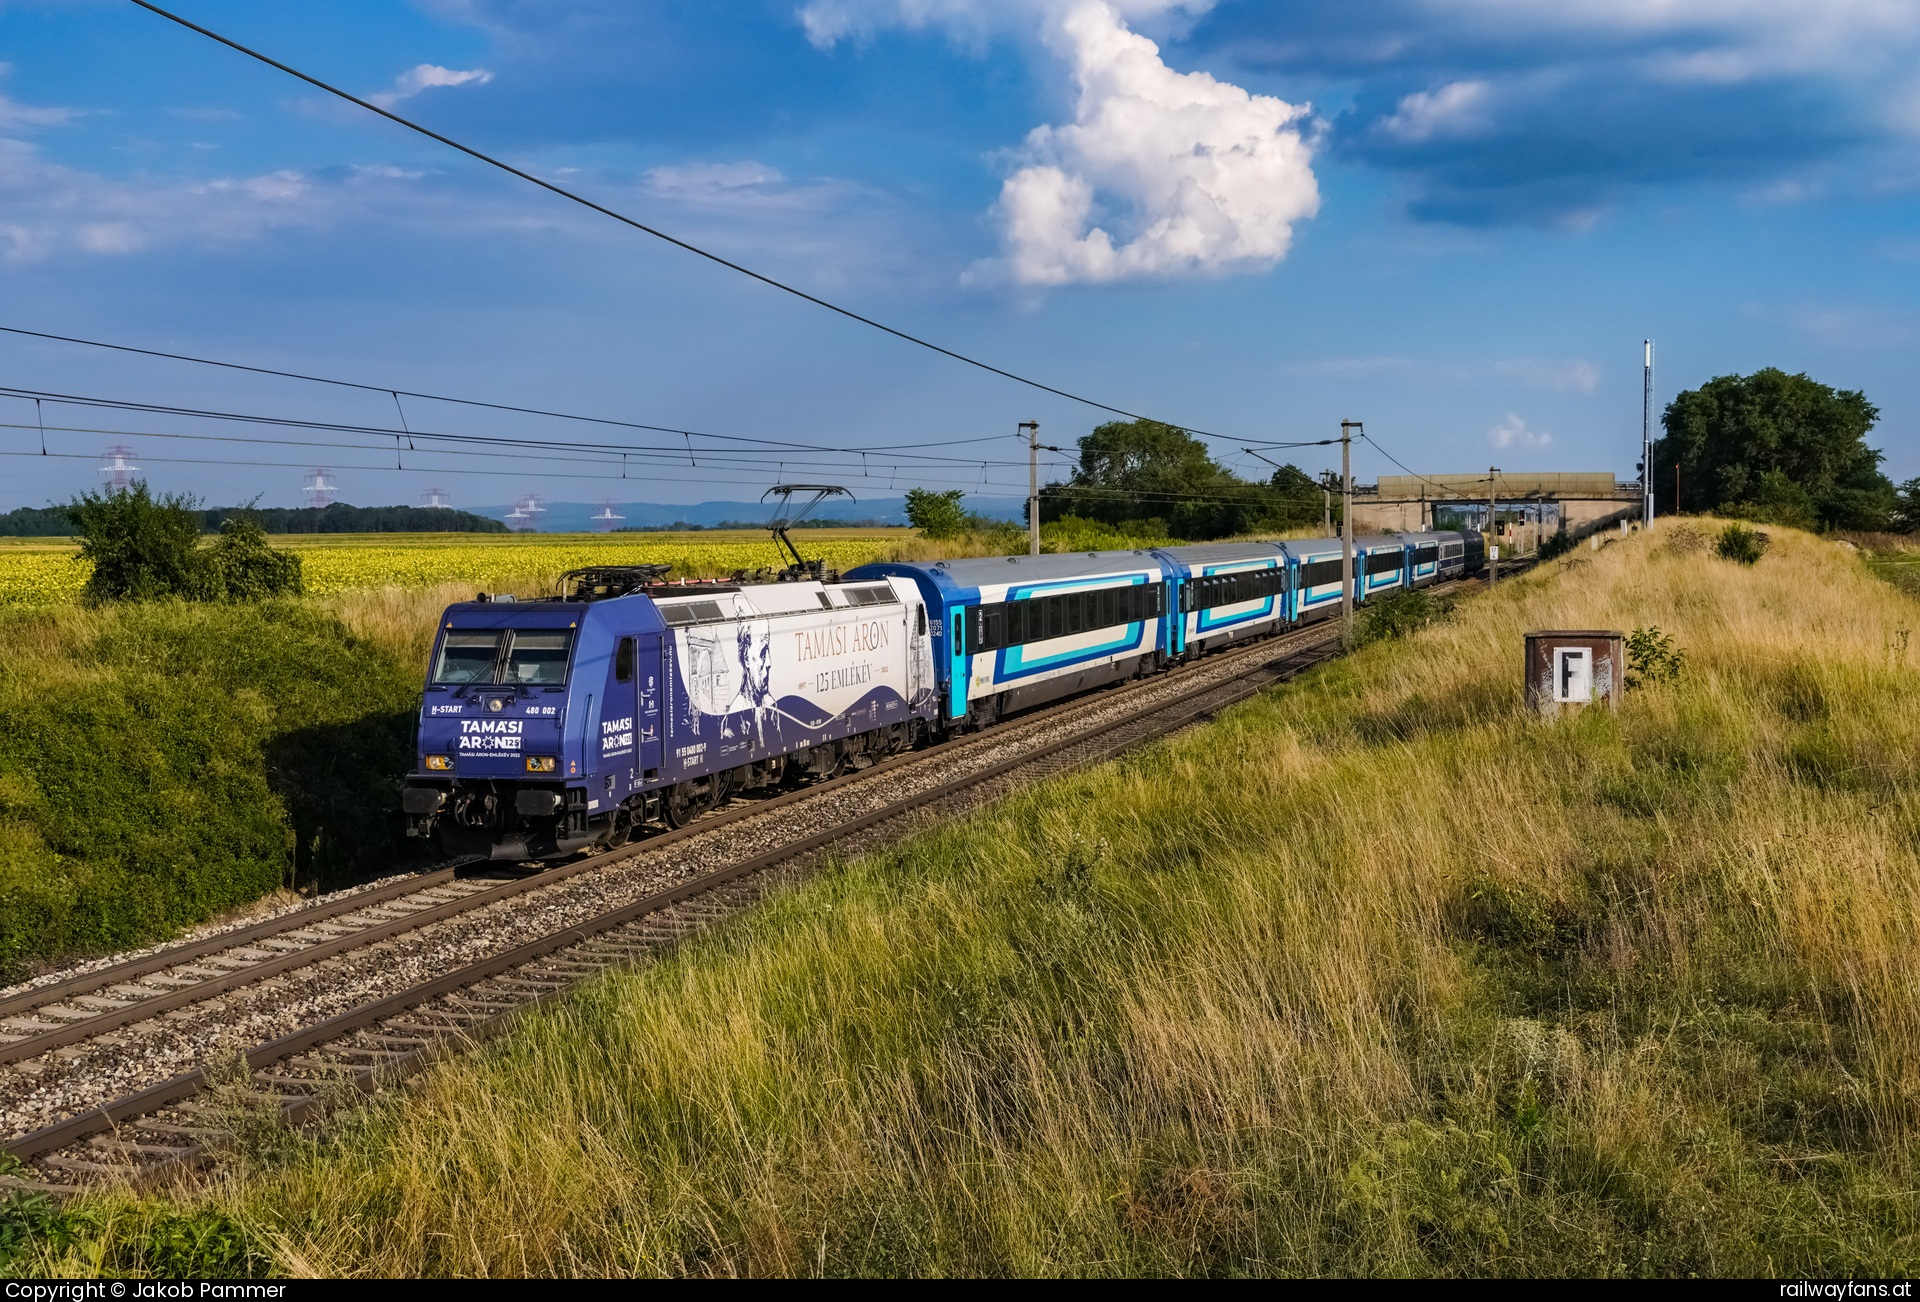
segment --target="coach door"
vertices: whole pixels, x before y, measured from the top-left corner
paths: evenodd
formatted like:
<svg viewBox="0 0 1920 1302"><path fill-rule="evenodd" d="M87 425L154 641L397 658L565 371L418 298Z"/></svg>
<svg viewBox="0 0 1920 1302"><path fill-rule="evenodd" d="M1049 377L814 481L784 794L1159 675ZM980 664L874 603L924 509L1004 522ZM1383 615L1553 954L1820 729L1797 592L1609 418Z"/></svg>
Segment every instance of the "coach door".
<svg viewBox="0 0 1920 1302"><path fill-rule="evenodd" d="M930 686L932 663L932 654L926 606L920 601L912 601L907 604L908 635L908 706L916 710Z"/></svg>
<svg viewBox="0 0 1920 1302"><path fill-rule="evenodd" d="M616 656L616 680L624 668L630 675L629 689L635 709L635 722L638 745L637 776L643 781L656 777L662 766L663 744L663 698L665 675L661 636L656 633L644 633L621 639Z"/></svg>

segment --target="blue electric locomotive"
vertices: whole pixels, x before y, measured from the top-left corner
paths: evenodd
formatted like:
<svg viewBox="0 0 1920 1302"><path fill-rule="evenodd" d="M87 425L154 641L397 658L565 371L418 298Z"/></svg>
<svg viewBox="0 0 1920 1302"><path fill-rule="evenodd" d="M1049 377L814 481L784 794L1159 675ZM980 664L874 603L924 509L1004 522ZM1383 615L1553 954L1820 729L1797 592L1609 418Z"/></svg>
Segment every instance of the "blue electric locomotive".
<svg viewBox="0 0 1920 1302"><path fill-rule="evenodd" d="M422 708L418 764L402 791L410 835L438 834L447 853L515 860L565 855L594 844L621 845L646 821L681 826L735 792L764 787L798 775L828 776L914 745L936 718L928 615L912 584L903 582L666 584L657 568L575 571L566 597L528 602L478 600L449 607L441 622Z"/></svg>

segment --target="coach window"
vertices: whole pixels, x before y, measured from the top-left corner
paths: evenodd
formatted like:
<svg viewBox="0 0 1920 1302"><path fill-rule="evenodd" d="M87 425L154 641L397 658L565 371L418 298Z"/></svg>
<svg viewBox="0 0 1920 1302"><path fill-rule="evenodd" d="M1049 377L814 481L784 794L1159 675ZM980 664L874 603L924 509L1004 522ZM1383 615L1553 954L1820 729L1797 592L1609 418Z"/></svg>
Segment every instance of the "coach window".
<svg viewBox="0 0 1920 1302"><path fill-rule="evenodd" d="M995 650L1005 645L1004 634L1004 606L999 604L980 607L981 623L981 641L983 650Z"/></svg>
<svg viewBox="0 0 1920 1302"><path fill-rule="evenodd" d="M629 636L620 638L617 648L615 662L616 681L624 683L633 679L635 653L635 639Z"/></svg>

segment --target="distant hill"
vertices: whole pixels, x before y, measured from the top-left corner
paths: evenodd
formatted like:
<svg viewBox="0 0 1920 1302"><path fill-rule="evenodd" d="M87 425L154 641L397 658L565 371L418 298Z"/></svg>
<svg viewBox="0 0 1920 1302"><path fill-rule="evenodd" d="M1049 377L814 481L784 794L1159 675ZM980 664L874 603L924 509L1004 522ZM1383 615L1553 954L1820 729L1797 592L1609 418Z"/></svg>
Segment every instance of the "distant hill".
<svg viewBox="0 0 1920 1302"><path fill-rule="evenodd" d="M629 530L762 528L771 515L771 505L749 501L713 501L694 504L616 503L612 510L621 517L617 527ZM881 498L831 499L821 504L818 514L843 524L902 526L906 524L904 495ZM604 510L603 503L551 502L539 512L537 529L542 532L592 532L598 527L592 518ZM1025 498L967 496L963 504L966 509L996 519L1024 521ZM474 508L480 514L503 521L514 508L510 506L485 506Z"/></svg>
<svg viewBox="0 0 1920 1302"><path fill-rule="evenodd" d="M337 503L324 508L253 508L267 533L288 535L393 532L505 533L509 530L502 522L469 512L412 506L360 507ZM73 526L62 507L23 507L0 515L0 536L51 537L71 535ZM203 530L216 533L223 521L243 508L210 508L201 512Z"/></svg>

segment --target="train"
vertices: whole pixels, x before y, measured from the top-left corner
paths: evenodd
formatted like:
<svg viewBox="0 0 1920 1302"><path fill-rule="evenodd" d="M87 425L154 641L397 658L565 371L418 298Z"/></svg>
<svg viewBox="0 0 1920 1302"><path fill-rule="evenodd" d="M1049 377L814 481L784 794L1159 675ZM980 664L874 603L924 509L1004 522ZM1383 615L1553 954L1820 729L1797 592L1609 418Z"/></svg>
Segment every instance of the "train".
<svg viewBox="0 0 1920 1302"><path fill-rule="evenodd" d="M431 651L414 764L400 793L409 836L436 839L445 856L533 863L621 845L651 828L685 826L733 795L831 778L899 753L992 726L1017 712L1337 615L1342 604L1342 540L1322 538L864 565L837 576L800 561L781 574L727 582L669 581L665 566L602 566L569 572L557 597L525 601L484 596L446 608ZM1441 531L1356 538L1352 597L1357 604L1482 571L1486 550L1480 534Z"/></svg>

